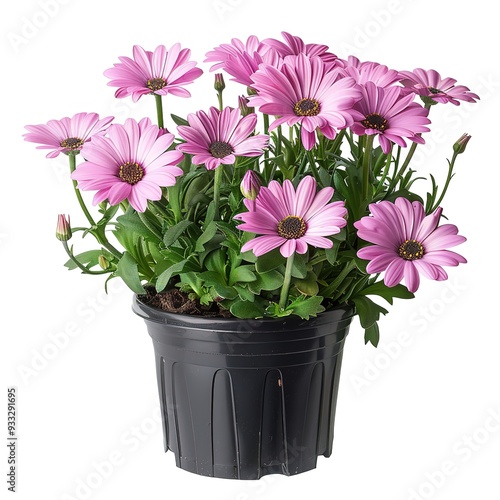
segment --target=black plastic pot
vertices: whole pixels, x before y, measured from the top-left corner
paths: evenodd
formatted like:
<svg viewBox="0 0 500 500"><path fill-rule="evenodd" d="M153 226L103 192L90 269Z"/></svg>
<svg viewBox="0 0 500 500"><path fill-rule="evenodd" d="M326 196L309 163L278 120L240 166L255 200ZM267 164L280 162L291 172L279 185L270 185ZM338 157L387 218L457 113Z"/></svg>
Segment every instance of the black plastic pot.
<svg viewBox="0 0 500 500"><path fill-rule="evenodd" d="M208 318L167 313L144 304L135 296L133 306L134 312L144 318L154 345L159 394L163 418L164 448L174 452L178 467L197 474L222 478L257 479L268 474L278 473L288 475L298 474L315 468L318 456L331 456L334 424L343 346L353 315L353 309L349 307L338 308L306 321L295 316L282 319L248 320Z"/></svg>

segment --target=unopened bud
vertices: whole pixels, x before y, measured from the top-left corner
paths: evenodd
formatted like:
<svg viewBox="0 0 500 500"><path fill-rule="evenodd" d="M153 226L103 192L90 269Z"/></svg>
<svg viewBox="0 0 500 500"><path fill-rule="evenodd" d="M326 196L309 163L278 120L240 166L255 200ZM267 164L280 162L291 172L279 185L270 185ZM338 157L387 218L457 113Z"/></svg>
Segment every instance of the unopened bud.
<svg viewBox="0 0 500 500"><path fill-rule="evenodd" d="M72 231L71 231L69 215L67 216L59 213L57 222L56 233L56 238L62 241L68 241L72 236Z"/></svg>
<svg viewBox="0 0 500 500"><path fill-rule="evenodd" d="M262 184L258 173L252 170L248 170L245 174L241 182L240 187L241 192L246 199L252 200L256 199Z"/></svg>
<svg viewBox="0 0 500 500"><path fill-rule="evenodd" d="M104 255L100 254L98 257L98 263L100 267L104 270L106 270L110 267L110 263L109 262Z"/></svg>
<svg viewBox="0 0 500 500"><path fill-rule="evenodd" d="M249 101L247 97L243 96L239 96L238 99L238 105L242 116L246 116L255 112L254 108L249 106Z"/></svg>
<svg viewBox="0 0 500 500"><path fill-rule="evenodd" d="M469 141L471 137L471 136L465 133L454 143L453 148L456 154L460 154L464 152Z"/></svg>
<svg viewBox="0 0 500 500"><path fill-rule="evenodd" d="M225 89L225 84L224 80L223 75L222 73L217 73L216 75L215 73L215 78L214 87L217 92L220 93Z"/></svg>

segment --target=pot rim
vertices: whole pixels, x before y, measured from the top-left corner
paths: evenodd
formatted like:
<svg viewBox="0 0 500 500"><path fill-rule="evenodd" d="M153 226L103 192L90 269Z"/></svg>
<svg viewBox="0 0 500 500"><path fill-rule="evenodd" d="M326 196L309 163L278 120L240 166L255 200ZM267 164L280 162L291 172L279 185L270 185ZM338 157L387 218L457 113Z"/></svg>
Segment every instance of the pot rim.
<svg viewBox="0 0 500 500"><path fill-rule="evenodd" d="M269 326L273 325L278 326L289 323L294 323L300 328L300 323L306 328L312 325L319 325L327 323L350 320L356 315L355 306L350 304L339 305L332 308L306 320L294 315L278 318L242 319L234 317L229 318L217 317L208 317L200 315L194 315L168 312L146 304L139 299L139 294L134 293L132 307L133 312L145 320L161 324L167 324L190 327L198 327L202 328L207 326L212 330L216 329L229 330L231 325L244 325L249 326L257 324Z"/></svg>

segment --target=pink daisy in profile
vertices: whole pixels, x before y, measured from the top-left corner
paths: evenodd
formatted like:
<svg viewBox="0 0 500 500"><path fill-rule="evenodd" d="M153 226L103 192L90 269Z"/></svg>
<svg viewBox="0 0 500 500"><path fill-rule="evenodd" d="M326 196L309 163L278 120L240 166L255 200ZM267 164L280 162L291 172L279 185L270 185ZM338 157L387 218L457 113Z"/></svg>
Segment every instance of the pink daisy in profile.
<svg viewBox="0 0 500 500"><path fill-rule="evenodd" d="M355 79L356 83L363 85L370 81L380 87L388 87L399 81L403 78L398 71L390 69L386 66L375 62L365 61L361 62L356 56L349 56L347 60L342 62L343 66L344 74Z"/></svg>
<svg viewBox="0 0 500 500"><path fill-rule="evenodd" d="M385 88L376 86L373 82L367 82L362 88L362 99L353 106L361 115L350 128L355 135L377 135L382 151L386 154L391 150L391 142L406 148L405 138L417 143L424 144L424 140L419 134L430 131L427 126L430 122L427 109L417 103L413 102L414 94L403 95L400 87L389 87Z"/></svg>
<svg viewBox="0 0 500 500"><path fill-rule="evenodd" d="M193 156L192 163L196 165L204 164L208 170L214 170L221 164L233 164L237 156L251 157L260 156L268 144L269 136L261 134L252 135L257 122L257 115L253 113L243 117L239 109L227 107L221 111L212 106L207 113L200 111L189 114L187 118L189 125L177 126L178 134L186 141L177 146L178 150Z"/></svg>
<svg viewBox="0 0 500 500"><path fill-rule="evenodd" d="M184 172L176 166L183 158L183 154L176 150L166 151L173 143L174 135L162 131L147 118L142 119L139 123L129 117L123 125L119 124L110 125L107 136L98 136L84 146L81 154L87 161L79 165L72 174L72 178L77 181L79 190L97 190L93 200L94 205L106 200L112 205L116 205L127 199L132 207L140 212L145 212L148 200L159 200L162 196L162 187L174 185L177 177Z"/></svg>
<svg viewBox="0 0 500 500"><path fill-rule="evenodd" d="M231 80L249 87L253 84L251 77L262 63L279 66L281 59L277 51L268 45L263 43L255 36L250 36L244 44L240 39L233 38L230 44L222 44L207 53L204 62L212 62L211 71L222 69L233 77Z"/></svg>
<svg viewBox="0 0 500 500"><path fill-rule="evenodd" d="M440 74L434 70L425 70L417 67L413 72L407 71L401 71L400 74L402 78L401 83L407 88L421 97L426 102L430 102L430 104L443 103L451 103L455 105L460 105L459 100L463 101L475 103L479 96L471 92L468 87L461 85L456 86L456 80L452 78L441 78Z"/></svg>
<svg viewBox="0 0 500 500"><path fill-rule="evenodd" d="M23 135L26 141L42 144L36 149L48 149L52 150L45 156L48 158L56 158L60 153L69 154L78 154L84 144L95 136L105 134L107 126L115 117L108 117L100 119L98 114L94 113L79 113L70 118L65 117L60 120L51 120L44 125L28 125L24 127L30 132Z"/></svg>
<svg viewBox="0 0 500 500"><path fill-rule="evenodd" d="M316 143L316 128L329 139L335 138L338 129L349 127L354 121L353 115L358 116L357 112L352 110L354 103L362 97L360 91L353 78L344 78L335 70L329 70L320 57L316 56L309 57L304 54L285 57L281 70L268 65L262 65L252 77L257 94L249 98L250 106L260 106L259 111L265 114L279 116L268 129L271 130L284 123L292 126L297 124L301 125L301 137L303 146L310 151Z"/></svg>
<svg viewBox="0 0 500 500"><path fill-rule="evenodd" d="M294 36L286 32L281 32L285 42L280 41L272 38L268 38L262 41L263 44L273 48L279 54L282 59L289 55L297 55L301 53L311 56L319 56L324 62L332 65L335 64L338 59L336 55L328 52L329 47L321 44L305 44L301 38L297 36Z"/></svg>
<svg viewBox="0 0 500 500"><path fill-rule="evenodd" d="M131 95L134 102L138 101L143 95L151 94L162 95L172 94L181 97L190 97L190 93L182 87L191 83L204 72L196 66L196 62L189 61L191 50L182 48L177 42L168 51L164 45L159 45L153 52L145 50L136 44L133 48L133 59L126 57L119 57L120 62L104 72L105 76L112 80L107 85L118 88L114 95L121 99Z"/></svg>
<svg viewBox="0 0 500 500"><path fill-rule="evenodd" d="M458 228L450 223L438 226L442 211L441 207L426 217L423 205L419 202L412 203L405 198L399 197L394 202L384 201L368 206L372 215L364 217L354 223L359 238L374 244L361 248L357 253L358 257L370 261L366 269L368 273L377 273L385 271L384 282L388 287L393 287L404 279L409 292L415 292L420 286L420 273L430 279L440 281L447 279L447 274L442 266L456 266L467 261L464 257L448 249L466 241L465 237L458 235Z"/></svg>
<svg viewBox="0 0 500 500"><path fill-rule="evenodd" d="M317 185L315 179L310 176L305 176L295 190L290 180L285 180L282 185L276 181L271 181L268 187L260 187L252 210L239 214L235 218L244 222L237 227L241 230L261 235L244 244L241 252L252 250L255 255L260 256L280 246L281 255L288 258L295 252L302 254L306 253L309 245L321 248L331 248L334 243L327 237L338 233L346 224L345 216L347 212L343 201L330 202L335 189L327 186L317 192Z"/></svg>

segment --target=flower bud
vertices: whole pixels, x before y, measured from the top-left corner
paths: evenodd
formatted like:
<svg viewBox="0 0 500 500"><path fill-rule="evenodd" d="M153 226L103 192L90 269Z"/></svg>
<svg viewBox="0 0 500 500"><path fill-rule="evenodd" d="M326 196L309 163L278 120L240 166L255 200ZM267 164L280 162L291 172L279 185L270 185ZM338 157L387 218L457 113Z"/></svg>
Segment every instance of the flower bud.
<svg viewBox="0 0 500 500"><path fill-rule="evenodd" d="M98 257L98 263L100 267L104 270L106 270L110 267L110 263L109 262L103 254L100 254Z"/></svg>
<svg viewBox="0 0 500 500"><path fill-rule="evenodd" d="M251 107L248 106L249 102L248 98L244 96L239 96L238 99L238 105L242 116L246 116L255 112L255 108Z"/></svg>
<svg viewBox="0 0 500 500"><path fill-rule="evenodd" d="M258 173L252 170L248 170L244 175L240 187L241 192L246 199L252 200L256 199L262 184Z"/></svg>
<svg viewBox="0 0 500 500"><path fill-rule="evenodd" d="M56 238L62 241L68 241L72 237L72 233L70 225L70 220L69 215L67 216L59 213L57 222L56 233Z"/></svg>
<svg viewBox="0 0 500 500"><path fill-rule="evenodd" d="M215 78L214 87L217 92L220 93L225 89L225 84L224 80L223 75L222 73L217 73L216 75L215 73Z"/></svg>
<svg viewBox="0 0 500 500"><path fill-rule="evenodd" d="M460 154L464 152L469 141L471 137L471 136L465 133L454 143L453 148L456 154Z"/></svg>

